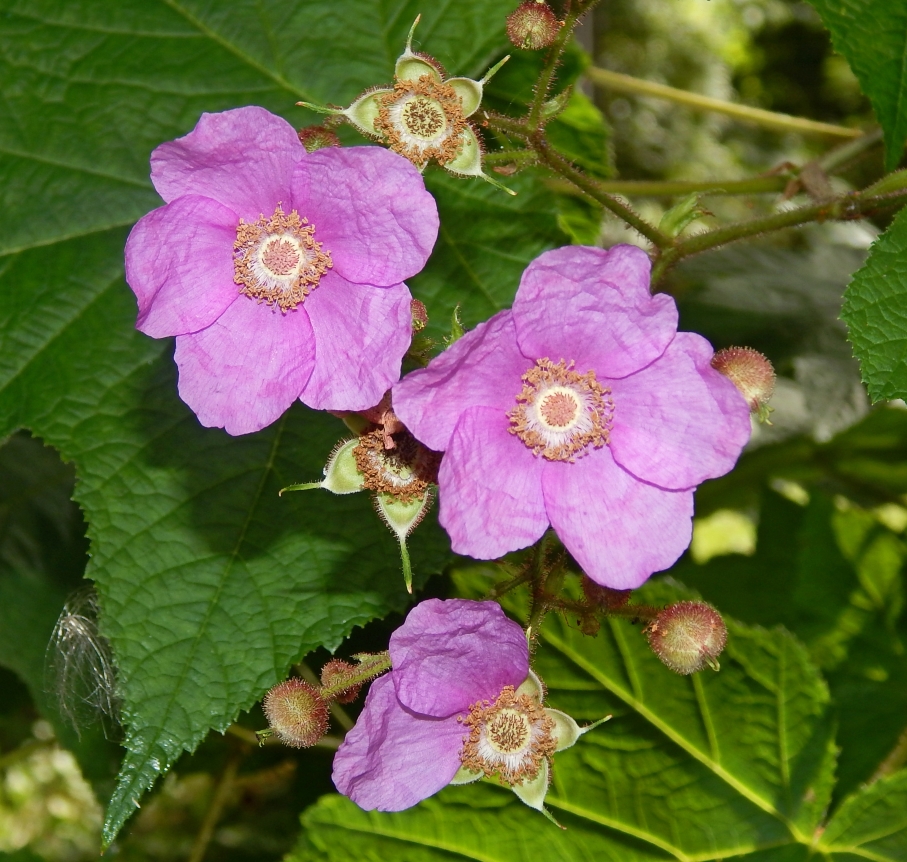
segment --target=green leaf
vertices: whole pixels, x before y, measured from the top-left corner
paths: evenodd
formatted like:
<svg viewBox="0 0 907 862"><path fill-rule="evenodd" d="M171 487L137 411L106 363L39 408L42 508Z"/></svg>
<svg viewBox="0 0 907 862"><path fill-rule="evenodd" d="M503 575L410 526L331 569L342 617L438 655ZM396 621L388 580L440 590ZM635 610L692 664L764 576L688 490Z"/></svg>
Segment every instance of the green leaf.
<svg viewBox="0 0 907 862"><path fill-rule="evenodd" d="M662 667L639 630L624 619L606 623L596 639L583 636L565 620L547 618L534 664L549 689L545 703L568 713L584 724L613 712L614 719L586 735L572 748L554 756L554 781L545 802L567 830L562 832L494 783L449 788L411 810L397 814L365 813L343 798L327 796L303 815L307 848L291 859L395 858L408 861L446 859L453 855L490 860L576 859L651 860L806 860L831 792L834 755L826 687L802 647L786 632L732 624L720 674L707 671L684 678ZM656 584L644 590L640 600L661 602L677 595Z"/></svg>
<svg viewBox="0 0 907 862"><path fill-rule="evenodd" d="M395 544L363 496L339 497L310 493L277 498L278 489L300 479L317 477L343 427L337 420L296 407L276 425L260 434L234 439L217 430L201 429L192 413L178 400L169 342L154 342L131 329L133 301L119 273L123 234L108 234L109 248L73 241L58 248L51 259L41 250L19 254L3 276L0 291L15 300L5 305L0 325L19 334L18 369L3 376L0 392L0 419L5 429L23 426L35 429L79 467L77 497L90 523L93 557L87 574L96 581L105 612L105 631L114 644L122 685L127 754L106 827L108 841L158 773L167 770L181 751L194 748L212 726L221 731L286 673L289 664L320 644L334 649L351 628L406 603ZM414 570L422 577L444 564L446 541L435 525L427 524L412 538ZM41 328L12 327L26 312L43 322Z"/></svg>
<svg viewBox="0 0 907 862"><path fill-rule="evenodd" d="M860 361L863 379L873 400L901 398L907 395L907 210L901 210L887 231L873 245L865 265L856 272L845 293L842 316L848 325L854 353Z"/></svg>
<svg viewBox="0 0 907 862"><path fill-rule="evenodd" d="M536 183L532 177L520 175L508 179L508 184L519 193L514 198L479 180L464 180L449 176L441 170L426 173L426 185L437 198L441 223L439 237L427 267L408 282L415 296L425 303L429 312L428 332L439 338L449 333L448 323L458 304L461 309L463 323L468 329L511 304L524 269L539 254L563 242L565 237L557 225L554 196Z"/></svg>
<svg viewBox="0 0 907 862"><path fill-rule="evenodd" d="M822 845L830 850L834 859L849 860L893 860L902 859L907 851L907 772L900 772L894 776L877 782L850 797L832 817L822 838Z"/></svg>
<svg viewBox="0 0 907 862"><path fill-rule="evenodd" d="M886 147L886 170L893 170L902 156L907 132L907 18L907 5L889 0L810 0L831 33L835 49L847 59L863 90L869 98L884 132Z"/></svg>
<svg viewBox="0 0 907 862"><path fill-rule="evenodd" d="M74 462L79 479L76 496L89 522L92 558L88 574L96 581L120 671L127 754L105 828L108 844L155 778L214 728L221 730L285 673L290 663L316 646L335 647L354 626L406 604L395 543L363 499L300 495L278 500L279 487L317 478L333 444L344 432L338 421L296 407L273 428L238 440L203 428L176 395L170 342L155 342L133 331L135 303L121 273L125 228L161 201L148 183L150 152L158 143L188 133L202 113L256 102L300 124L313 116L293 106L298 99L343 103L370 85L388 82L417 8L408 2L245 0L213 5L202 0L31 2L0 0L0 434L29 427ZM511 6L508 0L464 0L455 7L426 8L419 35L423 44L458 74L480 74L504 46L502 19ZM411 549L417 582L444 564L447 541L431 521L415 532ZM483 268L482 279L496 283L497 250L489 250L496 262ZM480 193L462 209L485 205ZM507 277L522 264L508 260Z"/></svg>

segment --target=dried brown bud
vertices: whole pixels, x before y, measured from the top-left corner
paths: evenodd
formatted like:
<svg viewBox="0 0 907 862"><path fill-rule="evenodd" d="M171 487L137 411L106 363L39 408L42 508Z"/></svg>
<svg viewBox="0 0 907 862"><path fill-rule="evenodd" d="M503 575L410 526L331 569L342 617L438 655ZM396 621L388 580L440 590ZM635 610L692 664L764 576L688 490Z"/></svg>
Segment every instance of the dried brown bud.
<svg viewBox="0 0 907 862"><path fill-rule="evenodd" d="M506 32L512 44L521 49L536 50L550 46L555 40L562 25L557 19L554 13L544 0L526 0L507 17Z"/></svg>
<svg viewBox="0 0 907 862"><path fill-rule="evenodd" d="M298 132L298 136L306 151L310 153L320 149L334 147L340 147L340 140L336 133L324 126L313 126L300 129Z"/></svg>
<svg viewBox="0 0 907 862"><path fill-rule="evenodd" d="M718 670L716 658L724 649L727 639L727 630L721 615L712 607L702 602L682 601L664 609L647 626L645 630L650 645L660 660L672 670L680 674L687 675L700 670L707 665Z"/></svg>
<svg viewBox="0 0 907 862"><path fill-rule="evenodd" d="M343 704L352 703L358 696L362 687L362 682L356 683L346 688L342 687L345 680L349 678L351 674L355 674L358 670L354 665L339 659L333 659L322 667L321 676L321 682L325 689L329 690L331 699Z"/></svg>
<svg viewBox="0 0 907 862"><path fill-rule="evenodd" d="M731 380L747 401L752 412L757 414L764 421L769 411L766 405L774 390L775 374L772 364L764 355L754 349L745 347L730 347L716 352L711 361L712 367Z"/></svg>
<svg viewBox="0 0 907 862"><path fill-rule="evenodd" d="M328 732L329 712L327 703L313 686L299 678L290 678L269 690L263 701L263 710L271 728L281 741L290 746L300 748L311 747Z"/></svg>

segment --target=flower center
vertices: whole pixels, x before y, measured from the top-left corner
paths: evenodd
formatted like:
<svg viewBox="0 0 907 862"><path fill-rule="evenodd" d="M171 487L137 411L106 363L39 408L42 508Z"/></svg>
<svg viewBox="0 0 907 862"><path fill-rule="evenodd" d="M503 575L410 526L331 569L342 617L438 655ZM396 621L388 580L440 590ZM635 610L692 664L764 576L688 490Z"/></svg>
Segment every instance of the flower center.
<svg viewBox="0 0 907 862"><path fill-rule="evenodd" d="M407 130L413 135L429 141L436 137L446 124L446 118L442 106L435 100L422 96L418 96L405 103L401 113L403 123Z"/></svg>
<svg viewBox="0 0 907 862"><path fill-rule="evenodd" d="M537 776L542 762L554 752L556 745L552 732L556 725L539 703L526 695L517 695L513 686L506 686L495 702L481 701L471 705L468 715L461 720L471 730L460 753L461 761L467 769L489 776L497 774L504 783L513 785L532 780Z"/></svg>
<svg viewBox="0 0 907 862"><path fill-rule="evenodd" d="M383 429L377 429L360 436L358 444L352 451L358 471L364 476L363 487L377 492L391 495L401 502L411 502L424 495L430 484L436 483L440 455L419 443L407 430L394 435L396 445L394 449L386 449Z"/></svg>
<svg viewBox="0 0 907 862"><path fill-rule="evenodd" d="M377 97L378 113L374 123L376 129L384 135L392 149L420 167L433 158L443 165L456 157L460 147L460 135L467 124L463 116L461 99L450 85L438 82L426 74L417 80L398 81L393 90Z"/></svg>
<svg viewBox="0 0 907 862"><path fill-rule="evenodd" d="M510 423L509 431L517 436L536 454L550 460L572 461L590 448L600 448L607 444L613 419L614 404L610 397L610 390L598 383L593 370L581 375L573 369L573 363L553 362L546 358L538 360L522 377L523 388L516 398L517 406L507 413Z"/></svg>
<svg viewBox="0 0 907 862"><path fill-rule="evenodd" d="M332 265L331 252L322 250L322 244L314 239L315 227L293 210L287 215L279 204L270 218L262 216L252 224L240 219L234 244L234 280L240 287L240 293L278 307L283 312L296 308L319 282L321 277Z"/></svg>

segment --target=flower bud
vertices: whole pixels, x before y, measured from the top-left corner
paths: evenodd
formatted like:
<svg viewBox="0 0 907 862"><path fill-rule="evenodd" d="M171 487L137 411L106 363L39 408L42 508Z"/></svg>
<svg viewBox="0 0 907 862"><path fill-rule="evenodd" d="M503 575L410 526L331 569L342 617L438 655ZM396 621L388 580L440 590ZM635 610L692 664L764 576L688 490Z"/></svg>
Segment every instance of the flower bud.
<svg viewBox="0 0 907 862"><path fill-rule="evenodd" d="M335 132L325 126L319 125L303 128L298 131L298 136L306 151L310 153L323 148L340 147L340 142L339 138Z"/></svg>
<svg viewBox="0 0 907 862"><path fill-rule="evenodd" d="M313 686L299 678L291 678L271 688L263 700L263 710L273 733L288 746L303 748L314 746L327 732L329 721L328 705Z"/></svg>
<svg viewBox="0 0 907 862"><path fill-rule="evenodd" d="M766 421L771 410L766 404L773 394L775 379L775 373L771 362L762 354L754 349L745 347L730 347L716 352L711 361L712 367L731 380L747 401L752 412L758 415L760 421Z"/></svg>
<svg viewBox="0 0 907 862"><path fill-rule="evenodd" d="M426 306L420 300L414 299L411 302L411 315L413 332L418 332L425 328L429 320Z"/></svg>
<svg viewBox="0 0 907 862"><path fill-rule="evenodd" d="M343 688L344 681L349 679L351 675L356 674L358 669L354 665L339 659L331 659L321 670L321 682L325 689L336 690L336 694L331 695L331 699L343 704L352 703L358 696L362 687L361 682Z"/></svg>
<svg viewBox="0 0 907 862"><path fill-rule="evenodd" d="M672 670L680 674L687 675L698 671L707 665L717 671L719 667L716 658L726 646L727 629L721 616L714 608L702 602L682 601L664 609L648 625L644 631L651 647L661 661Z"/></svg>
<svg viewBox="0 0 907 862"><path fill-rule="evenodd" d="M550 46L554 41L562 25L557 19L554 13L544 0L526 0L507 17L506 32L512 44L521 49L536 50Z"/></svg>

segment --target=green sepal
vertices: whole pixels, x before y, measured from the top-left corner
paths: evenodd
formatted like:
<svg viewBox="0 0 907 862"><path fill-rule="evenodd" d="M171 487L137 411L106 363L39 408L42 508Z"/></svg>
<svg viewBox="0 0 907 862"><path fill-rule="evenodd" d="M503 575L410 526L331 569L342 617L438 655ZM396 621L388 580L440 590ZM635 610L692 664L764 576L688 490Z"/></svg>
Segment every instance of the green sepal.
<svg viewBox="0 0 907 862"><path fill-rule="evenodd" d="M394 76L397 81L415 81L427 75L431 76L436 82L440 83L442 78L438 69L426 60L414 54L410 55L404 54L396 61Z"/></svg>
<svg viewBox="0 0 907 862"><path fill-rule="evenodd" d="M581 736L597 727L611 718L609 715L591 724L584 727L579 726L573 718L560 710L545 708L546 715L554 721L555 727L552 734L556 743L555 751L558 752L571 747L578 741Z"/></svg>
<svg viewBox="0 0 907 862"><path fill-rule="evenodd" d="M358 444L358 439L353 439L339 444L332 453L324 469L325 478L320 487L339 495L354 493L363 489L364 477L358 470L353 452Z"/></svg>
<svg viewBox="0 0 907 862"><path fill-rule="evenodd" d="M461 766L450 782L451 785L460 785L472 783L482 778L483 774L480 770L478 773L468 769L464 766Z"/></svg>
<svg viewBox="0 0 907 862"><path fill-rule="evenodd" d="M392 92L392 88L382 88L368 91L355 100L348 108L339 112L358 130L368 136L381 136L374 124L379 112L379 106L377 100L379 96Z"/></svg>
<svg viewBox="0 0 907 862"><path fill-rule="evenodd" d="M468 117L476 111L481 103L483 96L483 84L472 79L461 77L447 79L445 83L451 86L460 98L463 116Z"/></svg>
<svg viewBox="0 0 907 862"><path fill-rule="evenodd" d="M709 211L703 208L700 203L701 193L695 192L685 197L662 216L659 225L659 231L673 238L677 236L692 222L706 215L712 215Z"/></svg>
<svg viewBox="0 0 907 862"><path fill-rule="evenodd" d="M422 16L418 14L408 34L404 53L396 60L394 78L399 81L416 80L425 75L430 75L435 81L440 82L442 78L440 71L430 62L416 55L412 50L412 41L415 30Z"/></svg>
<svg viewBox="0 0 907 862"><path fill-rule="evenodd" d="M482 169L482 150L475 132L468 125L460 134L460 144L456 157L442 166L450 173L457 176L480 177L494 186L514 196L517 193L485 174Z"/></svg>
<svg viewBox="0 0 907 862"><path fill-rule="evenodd" d="M462 337L466 331L461 319L460 312L460 305L458 302L455 306L451 316L451 327L450 336L444 339L448 347L450 346Z"/></svg>
<svg viewBox="0 0 907 862"><path fill-rule="evenodd" d="M549 783L549 768L547 760L543 760L540 766L539 773L533 780L512 786L512 790L522 802L546 816L549 820L560 828L564 828L555 819L544 805L544 800L547 794Z"/></svg>
<svg viewBox="0 0 907 862"><path fill-rule="evenodd" d="M431 488L420 497L408 502L401 501L389 494L380 493L375 495L375 507L385 524L397 538L399 543L405 585L408 593L412 593L412 569L406 539L420 522L431 505L432 497Z"/></svg>
<svg viewBox="0 0 907 862"><path fill-rule="evenodd" d="M539 677L530 669L527 677L516 690L516 695L527 695L541 705L544 697L544 687Z"/></svg>

